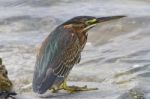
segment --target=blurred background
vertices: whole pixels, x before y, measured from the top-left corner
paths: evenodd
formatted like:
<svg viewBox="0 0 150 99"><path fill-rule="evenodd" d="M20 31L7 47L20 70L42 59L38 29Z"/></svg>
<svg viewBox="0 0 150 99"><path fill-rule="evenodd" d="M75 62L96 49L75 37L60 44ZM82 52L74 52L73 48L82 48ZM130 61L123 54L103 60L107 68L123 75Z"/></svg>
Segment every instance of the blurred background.
<svg viewBox="0 0 150 99"><path fill-rule="evenodd" d="M96 27L89 31L88 41L82 54L82 58L80 64L74 67L68 79L70 81L74 82L78 81L83 82L89 82L98 83L98 85L100 92L99 98L106 99L115 99L128 90L137 87L144 92L146 98L150 99L150 43L150 5L150 0L0 0L0 55L3 59L9 74L10 79L13 81L15 90L20 93L25 92L31 92L31 85L34 66L35 63L36 51L41 44L41 43L50 32L58 25L73 17L81 15L101 16L122 15L126 15L127 17L122 19L109 22L102 23L96 26Z"/></svg>

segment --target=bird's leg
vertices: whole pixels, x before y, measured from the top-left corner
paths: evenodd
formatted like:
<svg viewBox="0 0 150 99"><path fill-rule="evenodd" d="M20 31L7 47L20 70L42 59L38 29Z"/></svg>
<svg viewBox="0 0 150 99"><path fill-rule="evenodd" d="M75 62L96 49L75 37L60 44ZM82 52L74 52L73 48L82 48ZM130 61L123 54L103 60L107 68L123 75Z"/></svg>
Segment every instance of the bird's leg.
<svg viewBox="0 0 150 99"><path fill-rule="evenodd" d="M56 93L60 90L62 89L58 88L52 88L51 91L52 89L52 93Z"/></svg>
<svg viewBox="0 0 150 99"><path fill-rule="evenodd" d="M53 92L51 93L56 93L60 90L62 90L62 84L58 87L54 87L48 90L51 90Z"/></svg>
<svg viewBox="0 0 150 99"><path fill-rule="evenodd" d="M98 88L87 88L87 86L86 85L82 87L74 86L67 86L66 80L61 84L60 89L62 89L68 91L70 93L72 93L80 91L85 91L98 90Z"/></svg>

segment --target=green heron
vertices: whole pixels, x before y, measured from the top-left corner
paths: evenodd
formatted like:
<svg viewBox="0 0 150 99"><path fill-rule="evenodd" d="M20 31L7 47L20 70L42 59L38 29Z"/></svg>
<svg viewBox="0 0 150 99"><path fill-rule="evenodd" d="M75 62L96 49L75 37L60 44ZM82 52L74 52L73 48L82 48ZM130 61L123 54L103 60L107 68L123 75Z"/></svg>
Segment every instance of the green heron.
<svg viewBox="0 0 150 99"><path fill-rule="evenodd" d="M93 27L98 23L121 18L126 16L116 16L104 17L98 18L90 16L78 16L71 19L57 27L54 31L50 33L50 35L46 38L42 44L40 49L37 55L34 73L33 80L33 91L37 93L41 94L45 93L48 89L52 89L54 92L60 90L58 89L63 89L69 91L69 92L84 91L94 90L98 88L86 88L88 87L67 86L66 81L66 79L68 75L72 69L74 65L80 62L81 57L81 53L87 41L87 35L88 37L87 31Z"/></svg>
<svg viewBox="0 0 150 99"><path fill-rule="evenodd" d="M14 92L12 92L13 86L12 82L10 81L7 75L8 74L6 68L5 69L5 65L2 64L2 60L0 57L0 99L5 99L10 98L8 97L15 98L12 96L17 94Z"/></svg>

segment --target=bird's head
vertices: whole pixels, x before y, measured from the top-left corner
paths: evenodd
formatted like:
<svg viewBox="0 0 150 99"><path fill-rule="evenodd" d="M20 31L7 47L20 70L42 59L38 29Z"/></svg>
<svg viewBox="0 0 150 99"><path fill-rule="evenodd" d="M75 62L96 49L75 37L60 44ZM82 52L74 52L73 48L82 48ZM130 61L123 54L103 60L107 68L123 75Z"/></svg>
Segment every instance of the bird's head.
<svg viewBox="0 0 150 99"><path fill-rule="evenodd" d="M62 24L64 27L64 28L73 29L77 31L77 32L81 32L86 33L86 32L97 24L103 22L112 20L117 19L119 19L124 17L126 16L121 16L123 15L119 16L116 16L102 17L99 18L91 16L78 16L73 18Z"/></svg>

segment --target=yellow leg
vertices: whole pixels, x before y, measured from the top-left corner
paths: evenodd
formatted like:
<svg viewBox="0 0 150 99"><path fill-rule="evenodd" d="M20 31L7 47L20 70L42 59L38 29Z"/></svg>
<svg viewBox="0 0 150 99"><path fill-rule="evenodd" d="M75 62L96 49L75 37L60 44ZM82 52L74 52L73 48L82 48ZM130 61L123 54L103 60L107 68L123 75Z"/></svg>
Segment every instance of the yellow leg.
<svg viewBox="0 0 150 99"><path fill-rule="evenodd" d="M87 86L82 87L74 86L67 86L67 84L65 80L61 85L60 88L61 89L65 90L70 93L72 93L80 91L85 91L98 90L98 88L87 88Z"/></svg>
<svg viewBox="0 0 150 99"><path fill-rule="evenodd" d="M58 87L54 87L56 88L48 89L52 91L52 93L56 93L60 90L62 90L62 87L59 87L63 85L62 84Z"/></svg>
<svg viewBox="0 0 150 99"><path fill-rule="evenodd" d="M60 90L59 89L53 88L49 90L53 91L52 92L52 93L56 93Z"/></svg>

